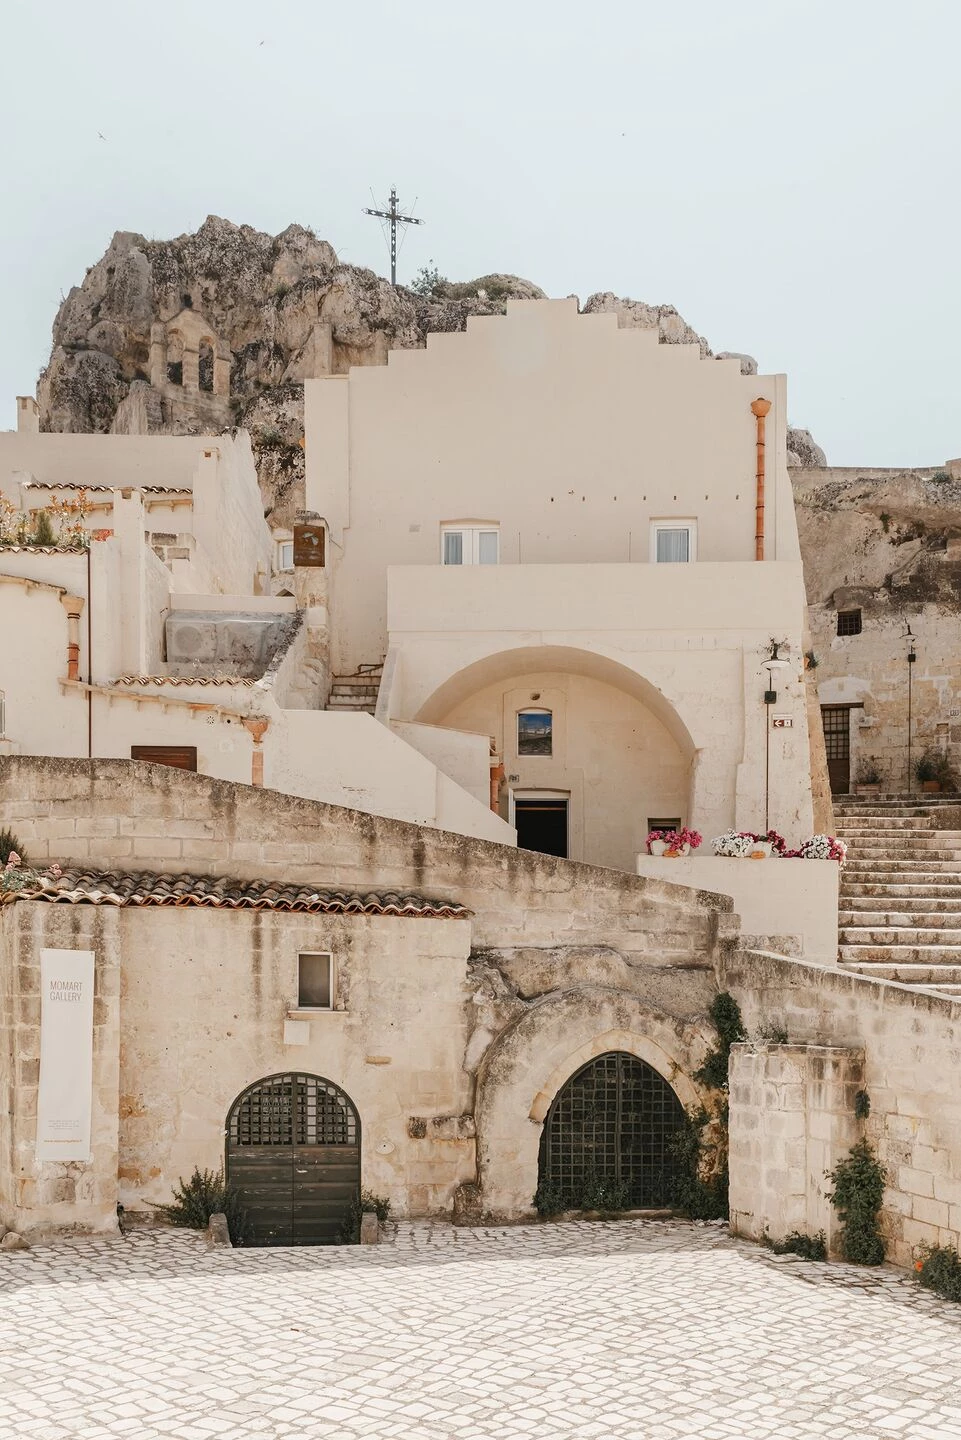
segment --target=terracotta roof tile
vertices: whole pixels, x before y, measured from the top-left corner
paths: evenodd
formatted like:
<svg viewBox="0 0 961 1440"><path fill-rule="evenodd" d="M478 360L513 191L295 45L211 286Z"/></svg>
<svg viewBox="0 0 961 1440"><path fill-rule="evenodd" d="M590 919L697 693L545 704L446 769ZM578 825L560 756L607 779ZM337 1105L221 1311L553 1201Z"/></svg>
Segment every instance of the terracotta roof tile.
<svg viewBox="0 0 961 1440"><path fill-rule="evenodd" d="M170 494L192 494L190 486L140 485L133 483L122 485L111 485L99 483L83 484L76 482L47 482L32 480L24 482L24 488L31 488L49 491L58 490L74 491L107 492L114 490L125 489L139 490L145 493Z"/></svg>
<svg viewBox="0 0 961 1440"><path fill-rule="evenodd" d="M118 676L113 683L130 687L138 685L145 687L151 685L161 686L165 685L178 686L214 686L237 685L251 687L257 682L249 677L222 675L170 676L166 675L138 675L129 674Z"/></svg>
<svg viewBox="0 0 961 1440"><path fill-rule="evenodd" d="M211 908L267 910L302 913L379 915L418 918L466 918L471 912L458 903L391 891L360 894L345 891L317 889L309 885L279 884L264 880L252 881L190 875L160 875L155 873L98 872L76 868L65 870L60 878L37 889L14 892L13 898L61 903L130 906L206 907Z"/></svg>

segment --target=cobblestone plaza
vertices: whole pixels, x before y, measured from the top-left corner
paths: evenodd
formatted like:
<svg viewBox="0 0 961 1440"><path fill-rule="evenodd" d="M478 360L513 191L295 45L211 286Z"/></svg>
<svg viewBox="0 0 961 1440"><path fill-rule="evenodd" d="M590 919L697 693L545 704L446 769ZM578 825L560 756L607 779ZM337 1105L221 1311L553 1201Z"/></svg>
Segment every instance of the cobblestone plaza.
<svg viewBox="0 0 961 1440"><path fill-rule="evenodd" d="M780 1259L755 1246L729 1239L724 1226L621 1220L459 1231L443 1224L401 1223L380 1248L210 1251L194 1233L152 1229L120 1237L65 1240L0 1257L0 1440L90 1440L229 1437L239 1440L345 1440L362 1436L377 1440L676 1440L800 1440L816 1435L838 1440L961 1440L961 1309L929 1296L905 1273Z"/></svg>

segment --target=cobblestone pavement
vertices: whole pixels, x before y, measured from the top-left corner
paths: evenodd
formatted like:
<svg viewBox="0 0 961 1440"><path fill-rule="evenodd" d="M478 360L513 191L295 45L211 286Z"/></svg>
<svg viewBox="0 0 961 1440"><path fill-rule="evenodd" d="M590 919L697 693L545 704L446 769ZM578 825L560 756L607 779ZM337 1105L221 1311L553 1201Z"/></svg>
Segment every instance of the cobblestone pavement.
<svg viewBox="0 0 961 1440"><path fill-rule="evenodd" d="M465 1231L429 1223L400 1224L389 1244L366 1249L208 1251L199 1237L186 1232L142 1231L123 1237L64 1241L0 1257L0 1440L157 1440L161 1438L261 1440L371 1437L375 1440L677 1440L799 1440L816 1435L838 1440L961 1440L961 1308L935 1299L899 1272L781 1261L714 1226L622 1220Z"/></svg>

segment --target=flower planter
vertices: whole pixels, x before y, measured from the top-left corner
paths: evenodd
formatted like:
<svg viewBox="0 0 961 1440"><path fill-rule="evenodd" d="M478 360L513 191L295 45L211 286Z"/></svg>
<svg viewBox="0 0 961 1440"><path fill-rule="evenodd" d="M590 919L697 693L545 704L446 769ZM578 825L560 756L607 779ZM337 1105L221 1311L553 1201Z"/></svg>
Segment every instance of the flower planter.
<svg viewBox="0 0 961 1440"><path fill-rule="evenodd" d="M753 843L752 847L746 852L744 858L754 859L771 858L773 847L771 842L767 841L759 841Z"/></svg>
<svg viewBox="0 0 961 1440"><path fill-rule="evenodd" d="M667 851L667 846L663 839L649 842L648 850L650 855L660 857L664 856Z"/></svg>
<svg viewBox="0 0 961 1440"><path fill-rule="evenodd" d="M685 843L682 846L663 850L665 858L674 858L683 857L689 855L691 848L689 844Z"/></svg>
<svg viewBox="0 0 961 1440"><path fill-rule="evenodd" d="M929 793L939 793L941 789L941 783L937 780L924 780L921 782L923 791Z"/></svg>
<svg viewBox="0 0 961 1440"><path fill-rule="evenodd" d="M879 796L881 793L881 783L860 783L855 786L855 793L862 796Z"/></svg>

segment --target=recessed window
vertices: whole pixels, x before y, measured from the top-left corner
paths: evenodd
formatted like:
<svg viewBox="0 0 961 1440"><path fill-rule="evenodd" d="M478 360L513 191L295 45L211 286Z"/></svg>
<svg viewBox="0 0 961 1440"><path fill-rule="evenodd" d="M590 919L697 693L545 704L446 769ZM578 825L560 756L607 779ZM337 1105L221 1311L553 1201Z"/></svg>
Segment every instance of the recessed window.
<svg viewBox="0 0 961 1440"><path fill-rule="evenodd" d="M517 756L552 756L552 711L542 709L526 709L519 712L517 718Z"/></svg>
<svg viewBox="0 0 961 1440"><path fill-rule="evenodd" d="M197 748L193 746L161 746L135 745L131 748L131 759L197 772Z"/></svg>
<svg viewBox="0 0 961 1440"><path fill-rule="evenodd" d="M687 563L696 560L696 522L692 520L665 520L651 522L651 534L650 557L652 563Z"/></svg>
<svg viewBox="0 0 961 1440"><path fill-rule="evenodd" d="M323 1009L328 1010L332 1008L332 956L328 953L303 953L298 956L298 1009Z"/></svg>
<svg viewBox="0 0 961 1440"><path fill-rule="evenodd" d="M837 636L843 636L856 635L862 633L862 611L858 609L843 611L839 611L837 617Z"/></svg>
<svg viewBox="0 0 961 1440"><path fill-rule="evenodd" d="M285 571L293 569L293 562L294 549L293 540L288 540L278 541L276 549L276 566L279 571Z"/></svg>
<svg viewBox="0 0 961 1440"><path fill-rule="evenodd" d="M451 525L442 527L441 538L441 557L443 565L495 565L499 563L499 530L491 525Z"/></svg>
<svg viewBox="0 0 961 1440"><path fill-rule="evenodd" d="M647 824L648 832L655 831L678 831L681 827L681 817L648 817Z"/></svg>

